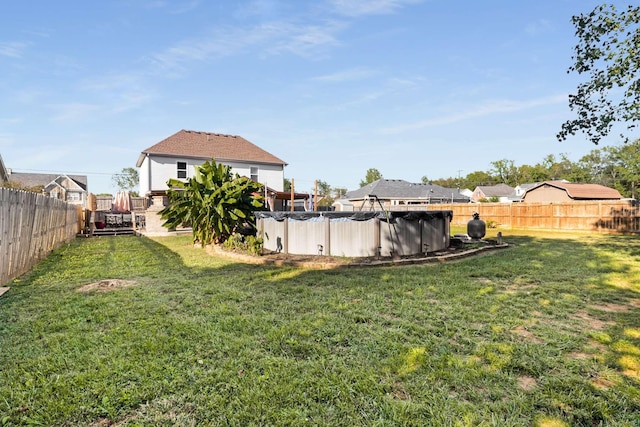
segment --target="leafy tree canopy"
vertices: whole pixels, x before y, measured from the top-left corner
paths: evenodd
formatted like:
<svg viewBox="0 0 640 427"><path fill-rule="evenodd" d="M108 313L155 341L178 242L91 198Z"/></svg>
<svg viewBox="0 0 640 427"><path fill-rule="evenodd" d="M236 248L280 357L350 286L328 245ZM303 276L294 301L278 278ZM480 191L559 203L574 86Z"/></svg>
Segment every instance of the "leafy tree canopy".
<svg viewBox="0 0 640 427"><path fill-rule="evenodd" d="M572 18L578 40L573 58L574 63L567 71L587 75L588 80L578 85L576 93L569 96L569 105L572 111L576 111L578 117L565 122L557 136L561 141L578 132L584 133L590 141L597 145L601 139L609 134L615 122L621 122L629 130L633 129L640 118L640 6L629 5L626 10L618 11L614 5L600 5L588 14L582 14Z"/></svg>
<svg viewBox="0 0 640 427"><path fill-rule="evenodd" d="M117 188L121 190L130 191L137 187L139 182L139 178L138 171L134 168L128 167L122 169L120 173L112 175L112 182Z"/></svg>
<svg viewBox="0 0 640 427"><path fill-rule="evenodd" d="M172 179L167 183L170 189L168 193L169 199L169 205L159 213L165 221L164 226L168 228L175 228L181 225L191 225L193 232L194 241L204 245L212 243L220 244L227 240L233 233L248 226L255 227L254 211L263 209L262 185L246 177L241 177L237 174L232 174L229 166L217 164L213 159L196 168L194 176L185 182L177 179Z"/></svg>
<svg viewBox="0 0 640 427"><path fill-rule="evenodd" d="M570 160L566 154L554 155L547 155L539 162L534 165L526 165L516 166L512 160L504 159L495 161L490 163L491 167L489 171L475 171L470 173L465 177L453 177L436 179L428 182L450 188L455 188L460 182L460 188L466 188L472 190L478 186L487 186L504 183L514 187L520 184L540 182L554 180L564 180L577 183L593 183L615 188L625 197L636 198L640 196L638 189L640 182L640 139L617 146L608 146L593 150L576 162Z"/></svg>
<svg viewBox="0 0 640 427"><path fill-rule="evenodd" d="M367 170L364 180L360 181L360 187L363 187L371 183L383 178L382 174L375 168L371 168Z"/></svg>
<svg viewBox="0 0 640 427"><path fill-rule="evenodd" d="M24 191L28 192L41 193L43 192L44 187L43 185L29 186L24 185L22 182L10 180L5 182L0 182L0 187Z"/></svg>

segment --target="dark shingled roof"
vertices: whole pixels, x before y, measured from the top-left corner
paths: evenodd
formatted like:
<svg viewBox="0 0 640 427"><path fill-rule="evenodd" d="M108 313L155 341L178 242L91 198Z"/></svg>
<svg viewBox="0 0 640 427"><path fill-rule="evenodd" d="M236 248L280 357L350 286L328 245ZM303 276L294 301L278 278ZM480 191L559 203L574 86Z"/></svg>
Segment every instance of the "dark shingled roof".
<svg viewBox="0 0 640 427"><path fill-rule="evenodd" d="M503 183L492 186L478 186L478 187L486 197L504 197L511 196L515 189L506 184Z"/></svg>
<svg viewBox="0 0 640 427"><path fill-rule="evenodd" d="M67 176L78 184L83 190L87 190L87 176L83 175L55 174L32 173L12 172L9 176L9 181L20 183L22 186L27 187L46 186L56 179L61 176Z"/></svg>
<svg viewBox="0 0 640 427"><path fill-rule="evenodd" d="M286 162L239 136L186 130L181 130L175 134L142 151L142 155L138 161L138 167L142 164L143 156L147 154L152 154L170 156L221 160L222 161L238 161L286 165Z"/></svg>
<svg viewBox="0 0 640 427"><path fill-rule="evenodd" d="M431 198L436 199L451 200L452 196L455 201L461 201L468 202L469 198L459 193L459 189L451 189L432 184L416 183L411 183L404 180L380 179L359 189L347 192L343 197L345 199L354 200L363 199L370 195L374 195L381 199L418 199L427 200Z"/></svg>

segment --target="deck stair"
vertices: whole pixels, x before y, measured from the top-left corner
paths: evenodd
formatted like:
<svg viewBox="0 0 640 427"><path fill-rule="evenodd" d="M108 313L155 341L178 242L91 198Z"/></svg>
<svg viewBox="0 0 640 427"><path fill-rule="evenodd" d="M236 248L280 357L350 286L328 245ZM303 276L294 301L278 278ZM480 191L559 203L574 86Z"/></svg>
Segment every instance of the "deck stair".
<svg viewBox="0 0 640 427"><path fill-rule="evenodd" d="M114 228L93 229L93 237L106 236L131 236L140 235L137 231L132 228L128 227L112 227Z"/></svg>

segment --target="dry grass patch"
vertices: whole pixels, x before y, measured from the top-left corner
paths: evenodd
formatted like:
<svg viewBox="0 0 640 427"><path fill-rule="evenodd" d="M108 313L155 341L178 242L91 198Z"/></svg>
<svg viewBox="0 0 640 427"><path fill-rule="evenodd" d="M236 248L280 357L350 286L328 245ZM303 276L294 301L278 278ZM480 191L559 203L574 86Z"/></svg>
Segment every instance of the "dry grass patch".
<svg viewBox="0 0 640 427"><path fill-rule="evenodd" d="M137 282L132 280L112 279L106 279L96 282L87 284L82 286L77 289L77 291L85 293L94 291L97 292L105 292L117 290L122 288L129 287L137 285Z"/></svg>
<svg viewBox="0 0 640 427"><path fill-rule="evenodd" d="M572 317L588 325L590 329L600 331L604 329L605 327L613 325L615 323L600 320L593 317L585 310L578 310ZM592 306L591 308L597 308Z"/></svg>
<svg viewBox="0 0 640 427"><path fill-rule="evenodd" d="M523 326L521 325L511 330L511 332L523 338L527 341L537 344L542 344L544 341L539 338L532 333Z"/></svg>
<svg viewBox="0 0 640 427"><path fill-rule="evenodd" d="M589 308L601 311L612 313L619 313L626 312L629 310L629 306L625 304L606 303L608 304L593 305L589 306Z"/></svg>
<svg viewBox="0 0 640 427"><path fill-rule="evenodd" d="M519 376L517 380L518 386L521 390L526 391L531 391L535 388L537 384L537 380L534 378L529 376L523 375Z"/></svg>

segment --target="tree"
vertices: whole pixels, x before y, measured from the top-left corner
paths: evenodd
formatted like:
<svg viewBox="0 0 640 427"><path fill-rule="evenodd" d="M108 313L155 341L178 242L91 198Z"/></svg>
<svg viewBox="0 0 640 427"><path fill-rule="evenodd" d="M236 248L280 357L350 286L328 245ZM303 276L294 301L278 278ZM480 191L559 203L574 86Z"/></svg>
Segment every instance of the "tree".
<svg viewBox="0 0 640 427"><path fill-rule="evenodd" d="M332 191L331 187L327 182L322 180L318 180L317 183L318 195L321 196L330 196Z"/></svg>
<svg viewBox="0 0 640 427"><path fill-rule="evenodd" d="M497 183L495 179L489 173L482 171L475 171L466 175L461 184L461 188L466 188L472 190L479 186L488 186L493 185Z"/></svg>
<svg viewBox="0 0 640 427"><path fill-rule="evenodd" d="M615 188L619 190L623 196L637 198L637 186L640 181L640 140L637 140L632 143L617 147L609 147L609 153L613 166L617 180L614 183Z"/></svg>
<svg viewBox="0 0 640 427"><path fill-rule="evenodd" d="M0 182L0 187L29 192L32 192L42 194L44 187L43 185L29 186L24 185L22 182L10 180L5 182Z"/></svg>
<svg viewBox="0 0 640 427"><path fill-rule="evenodd" d="M608 155L600 149L595 149L580 159L578 163L581 169L587 178L586 178L585 182L593 183L608 186L608 181L606 178L607 174L606 170L609 162Z"/></svg>
<svg viewBox="0 0 640 427"><path fill-rule="evenodd" d="M255 218L252 211L263 209L262 185L246 177L241 177L237 174L232 174L229 166L218 164L212 159L195 169L195 175L185 182L175 179L168 180L168 187L169 205L160 212L161 217L165 220L164 227L173 228L187 223L192 226L194 243L198 242L202 245L213 243L222 243L226 240L236 231L247 226L255 227Z"/></svg>
<svg viewBox="0 0 640 427"><path fill-rule="evenodd" d="M367 170L364 180L360 181L360 187L363 187L371 183L383 178L382 174L376 169L375 168L371 168Z"/></svg>
<svg viewBox="0 0 640 427"><path fill-rule="evenodd" d="M504 159L496 161L490 163L494 168L490 171L492 175L496 176L498 180L502 183L512 186L518 185L519 178L518 169L515 165L513 160Z"/></svg>
<svg viewBox="0 0 640 427"><path fill-rule="evenodd" d="M134 168L128 167L122 169L120 173L112 175L112 182L118 189L126 191L130 191L137 187L139 182L139 178L138 171Z"/></svg>
<svg viewBox="0 0 640 427"><path fill-rule="evenodd" d="M333 194L335 199L339 199L345 195L347 193L348 189L344 187L334 187L332 188Z"/></svg>
<svg viewBox="0 0 640 427"><path fill-rule="evenodd" d="M326 182L327 181L319 180L317 182L318 197L319 195L322 199L318 202L318 206L332 206L334 202L345 194L346 194L347 190L346 188L337 187L333 187Z"/></svg>
<svg viewBox="0 0 640 427"><path fill-rule="evenodd" d="M332 196L332 188L327 182L322 180L317 180L317 186L318 196L322 198L318 204L320 206L331 206L335 200Z"/></svg>
<svg viewBox="0 0 640 427"><path fill-rule="evenodd" d="M568 71L588 75L588 81L579 84L576 93L569 96L569 105L572 111L576 111L578 117L562 124L561 130L557 136L561 141L579 131L585 133L590 141L597 145L601 139L609 134L615 122L623 122L630 131L640 118L640 6L629 5L627 9L619 12L614 5L600 5L587 15L573 16L572 21L576 29L576 35L579 40L572 58L574 62Z"/></svg>

